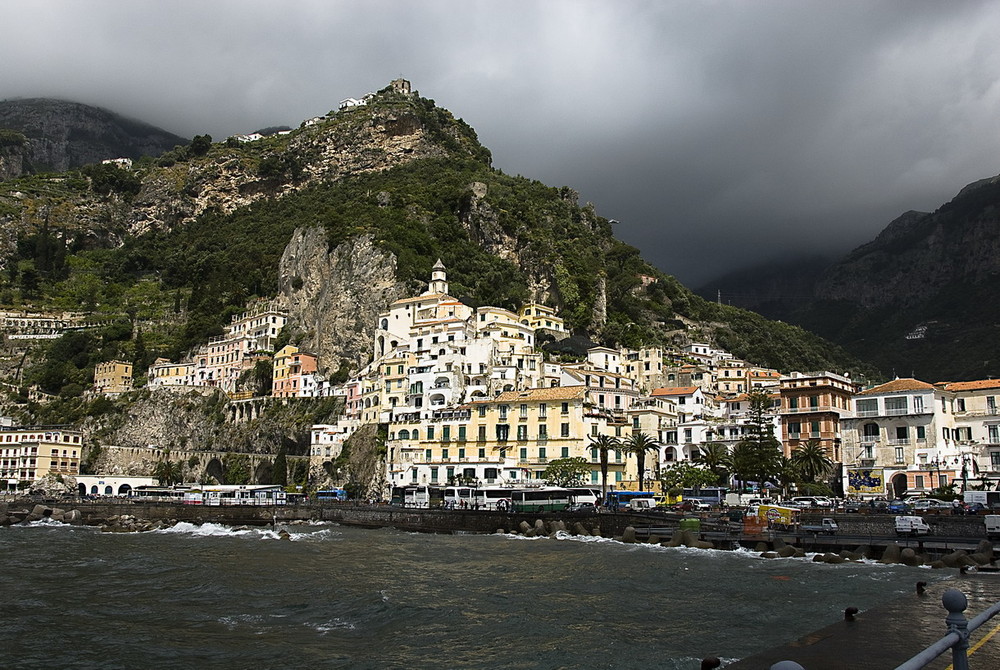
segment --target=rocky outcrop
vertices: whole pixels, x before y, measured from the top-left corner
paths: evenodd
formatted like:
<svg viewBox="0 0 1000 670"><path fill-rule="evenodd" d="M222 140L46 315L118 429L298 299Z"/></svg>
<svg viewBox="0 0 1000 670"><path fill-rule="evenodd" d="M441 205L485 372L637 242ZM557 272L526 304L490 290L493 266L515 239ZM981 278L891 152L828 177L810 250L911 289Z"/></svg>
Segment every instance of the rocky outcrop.
<svg viewBox="0 0 1000 670"><path fill-rule="evenodd" d="M349 239L330 251L325 229L315 227L295 231L282 256L279 272L279 305L289 313L289 323L305 336L299 347L318 355L321 366L335 371L344 358L358 365L365 361L373 351L372 326L393 301L404 295L405 289L396 279L396 259L392 254L377 247L370 235Z"/></svg>
<svg viewBox="0 0 1000 670"><path fill-rule="evenodd" d="M145 156L157 156L179 144L188 144L186 139L144 123L125 118L106 110L78 103L47 99L24 99L0 101L0 128L16 130L28 138L20 173L10 176L18 176L29 168L33 171L62 171L107 159L123 157L135 159ZM9 178L0 172L0 179Z"/></svg>

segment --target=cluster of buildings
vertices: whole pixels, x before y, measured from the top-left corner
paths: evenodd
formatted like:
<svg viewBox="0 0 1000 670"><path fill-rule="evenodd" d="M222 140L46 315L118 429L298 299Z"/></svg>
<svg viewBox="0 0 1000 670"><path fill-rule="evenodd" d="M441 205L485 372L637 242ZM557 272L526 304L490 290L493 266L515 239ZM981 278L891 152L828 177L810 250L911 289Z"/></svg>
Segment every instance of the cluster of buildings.
<svg viewBox="0 0 1000 670"><path fill-rule="evenodd" d="M592 442L601 435L625 439L640 430L659 444L647 458L645 480L674 463L696 461L707 444L720 442L730 448L746 437L751 419L748 392L764 389L772 399L768 418L787 456L806 443L820 444L835 466L830 478L835 490L847 495L900 497L903 493L925 493L956 482L963 488L1000 487L1000 379L935 384L904 378L867 388L847 375L828 371L784 374L750 364L705 343L692 343L680 350L592 347L582 361L558 362L542 353L538 340L567 338L566 326L554 308L531 302L514 311L492 306L470 307L450 295L445 266L437 261L425 292L393 302L374 324L372 360L343 384L332 384L321 375L318 357L290 345L273 351L288 317L271 302L256 302L186 362L157 361L148 371L149 387L215 387L237 396L238 381L262 359L272 362L272 394L279 398L342 397L345 409L337 423L311 426L311 457L318 466L339 456L345 440L363 425L378 424L386 437L385 486L438 485L460 482L497 486L540 482L552 460L574 457L589 463L588 482L600 485L600 456ZM0 482L29 482L47 473L79 472L79 432L0 426ZM95 387L106 394L131 389L130 364L113 360L95 370ZM639 480L636 460L620 450L609 455L609 483L618 488L634 488Z"/></svg>

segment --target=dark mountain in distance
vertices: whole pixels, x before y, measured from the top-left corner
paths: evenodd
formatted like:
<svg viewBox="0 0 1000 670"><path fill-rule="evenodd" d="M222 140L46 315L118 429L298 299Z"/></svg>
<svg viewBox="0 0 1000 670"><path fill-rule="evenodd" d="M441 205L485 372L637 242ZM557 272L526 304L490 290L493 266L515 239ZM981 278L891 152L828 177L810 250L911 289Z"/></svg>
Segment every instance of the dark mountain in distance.
<svg viewBox="0 0 1000 670"><path fill-rule="evenodd" d="M878 366L886 374L910 375L932 382L1000 376L1000 259L1000 176L977 181L963 188L953 199L932 213L909 211L892 221L877 237L810 278L810 261L737 273L707 285L699 292L708 299L722 291L723 303L731 296L733 304L800 326L844 346L851 353Z"/></svg>
<svg viewBox="0 0 1000 670"><path fill-rule="evenodd" d="M754 311L770 319L785 320L797 310L814 299L816 284L822 274L833 262L830 258L819 256L811 256L782 262L772 262L732 272L697 289L696 293L706 299Z"/></svg>
<svg viewBox="0 0 1000 670"><path fill-rule="evenodd" d="M59 172L108 159L117 158L137 159L143 156L158 156L178 145L187 145L189 140L143 122L127 118L104 109L74 102L42 98L0 100L0 128L7 131L0 139L0 180L42 172Z"/></svg>

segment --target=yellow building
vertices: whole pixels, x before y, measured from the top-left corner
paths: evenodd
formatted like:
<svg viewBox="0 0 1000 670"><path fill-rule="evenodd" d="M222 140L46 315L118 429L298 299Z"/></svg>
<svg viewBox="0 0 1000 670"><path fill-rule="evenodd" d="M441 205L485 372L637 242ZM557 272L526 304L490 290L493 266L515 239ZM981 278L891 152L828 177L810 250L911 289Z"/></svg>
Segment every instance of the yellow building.
<svg viewBox="0 0 1000 670"><path fill-rule="evenodd" d="M10 488L28 486L35 481L50 474L73 476L79 474L79 466L82 447L82 436L78 431L27 427L28 428L8 428L0 429L0 483L4 483Z"/></svg>
<svg viewBox="0 0 1000 670"><path fill-rule="evenodd" d="M538 303L529 303L522 306L518 313L518 317L521 323L534 330L547 330L560 333L566 333L566 328L563 319L559 317L555 309Z"/></svg>
<svg viewBox="0 0 1000 670"><path fill-rule="evenodd" d="M546 468L552 460L576 457L584 458L591 466L588 482L598 486L601 482L599 453L591 445L591 438L601 434L623 437L624 421L616 422L607 411L603 411L588 401L588 389L584 386L537 388L502 393L492 400L475 401L456 408L435 411L430 418L394 421L389 428L389 458L390 482L395 486L417 483L443 486L459 478L484 485L505 485L541 481ZM609 486L635 476L635 466L620 450L609 455Z"/></svg>
<svg viewBox="0 0 1000 670"><path fill-rule="evenodd" d="M110 394L122 393L132 389L132 381L133 365L124 361L115 360L107 362L100 363L95 366L94 377L94 390L99 393Z"/></svg>

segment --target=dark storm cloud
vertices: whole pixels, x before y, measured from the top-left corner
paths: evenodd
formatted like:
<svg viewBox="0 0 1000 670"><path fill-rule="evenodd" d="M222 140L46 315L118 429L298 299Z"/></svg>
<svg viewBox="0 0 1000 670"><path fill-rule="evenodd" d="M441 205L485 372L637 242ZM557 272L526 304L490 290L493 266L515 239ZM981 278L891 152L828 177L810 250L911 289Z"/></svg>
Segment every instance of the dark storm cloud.
<svg viewBox="0 0 1000 670"><path fill-rule="evenodd" d="M933 209L970 181L1000 172L1000 83L1000 4L992 2L328 2L51 2L3 0L0 21L7 28L0 49L0 97L54 96L100 105L189 136L207 131L217 138L270 125L291 125L334 108L340 99L376 90L398 75L475 127L502 170L577 189L605 216L619 220L618 236L641 248L646 258L692 285L754 262L820 251L835 255L871 238L890 220L907 209Z"/></svg>

